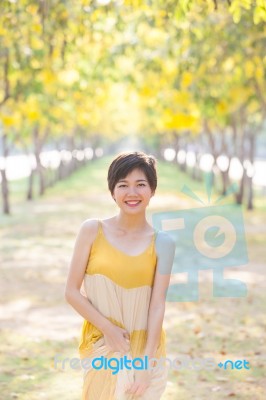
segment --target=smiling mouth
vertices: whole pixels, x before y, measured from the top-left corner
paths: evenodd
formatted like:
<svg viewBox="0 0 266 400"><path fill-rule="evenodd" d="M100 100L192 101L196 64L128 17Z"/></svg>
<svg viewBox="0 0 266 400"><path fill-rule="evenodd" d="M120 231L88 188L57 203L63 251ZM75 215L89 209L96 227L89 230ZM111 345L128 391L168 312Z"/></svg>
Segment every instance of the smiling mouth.
<svg viewBox="0 0 266 400"><path fill-rule="evenodd" d="M140 204L141 201L137 201L135 200L133 201L125 201L126 204L131 207L138 206L136 205Z"/></svg>

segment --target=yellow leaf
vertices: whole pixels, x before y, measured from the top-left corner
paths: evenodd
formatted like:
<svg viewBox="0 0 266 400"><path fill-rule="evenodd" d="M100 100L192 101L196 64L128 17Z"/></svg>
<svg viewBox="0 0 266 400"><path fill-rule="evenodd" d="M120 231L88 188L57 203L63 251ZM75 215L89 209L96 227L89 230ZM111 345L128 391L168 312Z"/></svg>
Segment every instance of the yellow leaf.
<svg viewBox="0 0 266 400"><path fill-rule="evenodd" d="M150 87L148 86L144 86L140 91L140 95L144 97L150 97L152 95L152 91Z"/></svg>
<svg viewBox="0 0 266 400"><path fill-rule="evenodd" d="M81 126L85 127L90 125L90 117L88 113L78 113L77 116L77 123Z"/></svg>
<svg viewBox="0 0 266 400"><path fill-rule="evenodd" d="M247 60L245 63L245 73L247 77L248 78L252 78L254 73L254 64L251 60Z"/></svg>
<svg viewBox="0 0 266 400"><path fill-rule="evenodd" d="M30 62L31 67L34 69L40 69L42 65L41 65L40 61L34 58L32 58Z"/></svg>
<svg viewBox="0 0 266 400"><path fill-rule="evenodd" d="M14 116L8 115L2 115L1 114L0 119L5 127L10 127L14 125L15 121L15 120Z"/></svg>
<svg viewBox="0 0 266 400"><path fill-rule="evenodd" d="M264 81L264 71L262 66L261 65L257 67L255 71L255 76L257 80L258 81L264 82L262 81Z"/></svg>
<svg viewBox="0 0 266 400"><path fill-rule="evenodd" d="M39 119L40 115L38 111L36 110L28 110L27 112L27 116L28 118L31 122L36 121Z"/></svg>
<svg viewBox="0 0 266 400"><path fill-rule="evenodd" d="M262 3L260 7L259 5L256 7L255 8L253 18L255 26L256 25L263 21L266 22L266 15L265 4Z"/></svg>
<svg viewBox="0 0 266 400"><path fill-rule="evenodd" d="M48 70L43 70L41 74L42 80L46 85L48 85L52 83L56 80L56 76L55 75L52 71Z"/></svg>
<svg viewBox="0 0 266 400"><path fill-rule="evenodd" d="M42 26L39 24L36 23L31 26L31 30L36 33L41 33L42 31Z"/></svg>
<svg viewBox="0 0 266 400"><path fill-rule="evenodd" d="M235 10L233 13L233 19L236 24L238 24L241 18L241 9L240 4Z"/></svg>
<svg viewBox="0 0 266 400"><path fill-rule="evenodd" d="M174 77L177 71L177 66L175 61L169 59L165 61L163 65L163 69L168 76Z"/></svg>
<svg viewBox="0 0 266 400"><path fill-rule="evenodd" d="M28 6L27 5L26 11L32 15L33 15L37 14L38 10L38 6L33 4L32 4Z"/></svg>
<svg viewBox="0 0 266 400"><path fill-rule="evenodd" d="M43 49L44 44L43 41L36 36L32 35L31 38L31 48L35 50L39 50Z"/></svg>
<svg viewBox="0 0 266 400"><path fill-rule="evenodd" d="M193 78L193 75L192 74L188 72L184 72L182 78L182 80L181 85L185 88L189 86L192 82Z"/></svg>
<svg viewBox="0 0 266 400"><path fill-rule="evenodd" d="M242 104L246 102L246 101L250 95L250 90L248 87L240 86L242 87L238 87L232 88L229 92L229 96L231 107L238 107Z"/></svg>
<svg viewBox="0 0 266 400"><path fill-rule="evenodd" d="M54 60L60 59L61 57L61 52L59 48L55 48L54 47L52 56Z"/></svg>
<svg viewBox="0 0 266 400"><path fill-rule="evenodd" d="M0 25L0 36L3 36L7 34L8 32L4 27Z"/></svg>
<svg viewBox="0 0 266 400"><path fill-rule="evenodd" d="M23 106L24 110L24 114L27 119L32 122L37 120L40 118L39 103L37 96L31 95L27 100Z"/></svg>
<svg viewBox="0 0 266 400"><path fill-rule="evenodd" d="M175 91L173 95L173 102L177 105L182 105L184 107L188 106L190 103L190 96L188 92L186 91Z"/></svg>
<svg viewBox="0 0 266 400"><path fill-rule="evenodd" d="M165 124L168 129L190 129L196 127L198 120L199 119L195 117L196 116L179 113L180 114L176 114L168 115L166 118Z"/></svg>
<svg viewBox="0 0 266 400"><path fill-rule="evenodd" d="M258 112L260 110L260 106L258 101L256 100L254 100L249 103L247 108L249 113L252 114Z"/></svg>
<svg viewBox="0 0 266 400"><path fill-rule="evenodd" d="M218 113L223 115L227 113L228 111L228 106L226 102L222 100L217 104L216 108Z"/></svg>

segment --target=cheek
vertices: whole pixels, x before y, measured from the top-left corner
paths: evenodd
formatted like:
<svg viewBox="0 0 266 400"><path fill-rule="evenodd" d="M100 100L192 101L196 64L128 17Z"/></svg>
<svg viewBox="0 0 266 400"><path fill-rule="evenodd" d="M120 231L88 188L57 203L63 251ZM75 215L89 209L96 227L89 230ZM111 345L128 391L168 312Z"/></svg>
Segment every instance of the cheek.
<svg viewBox="0 0 266 400"><path fill-rule="evenodd" d="M144 197L150 197L148 198L152 197L152 193L150 188L145 188L145 192L144 190L142 194L146 196Z"/></svg>
<svg viewBox="0 0 266 400"><path fill-rule="evenodd" d="M123 188L115 188L113 193L113 197L115 197L115 198L120 196L123 195Z"/></svg>

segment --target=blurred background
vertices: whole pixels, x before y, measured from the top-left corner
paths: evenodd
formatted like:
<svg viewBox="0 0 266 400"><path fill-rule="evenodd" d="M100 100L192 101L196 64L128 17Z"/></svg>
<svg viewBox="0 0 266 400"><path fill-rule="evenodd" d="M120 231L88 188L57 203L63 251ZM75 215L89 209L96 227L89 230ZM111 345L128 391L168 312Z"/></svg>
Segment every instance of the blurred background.
<svg viewBox="0 0 266 400"><path fill-rule="evenodd" d="M142 150L157 157L159 181L157 194L151 201L147 217L151 223L153 212L194 208L200 205L181 191L185 184L207 205L204 177L209 171L214 175L212 201L222 196L227 204L233 204L243 211L249 258L248 265L232 268L230 273L248 284L247 298L212 298L212 275L206 271L200 273L200 298L198 302L167 303L165 325L168 335L168 354L172 356L183 354L193 358L213 357L218 361L247 358L252 366L251 370L203 371L190 369L171 371L164 400L223 399L230 397L253 400L265 398L265 335L266 145L266 0L260 0L93 0L0 0L0 174L1 195L0 226L0 294L1 298L0 369L1 399L53 399L78 400L81 394L82 372L55 367L53 360L56 353L66 357L78 357L77 348L82 319L64 301L64 287L69 263L79 226L85 218L104 218L118 212L107 189L107 169L113 157L122 150Z"/></svg>

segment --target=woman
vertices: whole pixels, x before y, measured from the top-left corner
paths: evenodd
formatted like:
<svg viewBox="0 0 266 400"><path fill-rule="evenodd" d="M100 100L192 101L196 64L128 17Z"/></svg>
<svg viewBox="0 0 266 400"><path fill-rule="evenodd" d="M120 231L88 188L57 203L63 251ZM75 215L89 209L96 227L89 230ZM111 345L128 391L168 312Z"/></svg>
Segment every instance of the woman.
<svg viewBox="0 0 266 400"><path fill-rule="evenodd" d="M118 155L110 165L108 173L108 186L114 200L119 208L119 214L101 221L93 219L84 221L77 236L66 287L66 299L84 319L79 351L82 360L88 361L97 358L97 367L87 364L84 375L83 400L112 400L129 399L155 400L160 399L166 385L167 377L166 367L151 360L165 357L165 334L162 326L165 308L165 295L168 287L175 248L174 243L168 235L162 231L156 232L147 222L145 212L151 198L154 194L157 186L156 162L154 157L141 152L125 152ZM114 358L118 361L125 356L136 364L127 364L130 368L120 366L119 372L115 373L112 367L100 368L100 360ZM83 281L87 297L82 296L80 290ZM143 359L149 360L149 368L136 358Z"/></svg>

